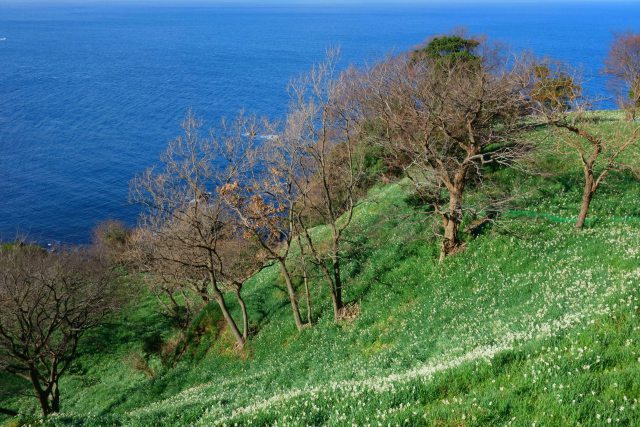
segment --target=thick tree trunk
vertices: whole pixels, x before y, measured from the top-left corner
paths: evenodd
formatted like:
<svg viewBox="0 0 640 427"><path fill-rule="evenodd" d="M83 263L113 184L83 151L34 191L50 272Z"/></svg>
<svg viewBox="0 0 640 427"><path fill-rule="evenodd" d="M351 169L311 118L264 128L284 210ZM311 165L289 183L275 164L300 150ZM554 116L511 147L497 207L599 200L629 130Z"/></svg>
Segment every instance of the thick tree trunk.
<svg viewBox="0 0 640 427"><path fill-rule="evenodd" d="M237 300L241 310L243 323L243 329L242 334L243 340L245 343L248 338L249 325L247 312L246 305L242 296L240 288L236 288L235 292Z"/></svg>
<svg viewBox="0 0 640 427"><path fill-rule="evenodd" d="M36 394L40 404L42 412L44 417L46 417L52 413L54 412L51 407L48 394L43 390L42 389L38 390L36 388Z"/></svg>
<svg viewBox="0 0 640 427"><path fill-rule="evenodd" d="M444 238L443 238L440 256L440 263L449 255L453 253L457 249L459 245L458 234L460 224L458 220L454 218L448 216L443 219L444 233Z"/></svg>
<svg viewBox="0 0 640 427"><path fill-rule="evenodd" d="M590 167L586 167L584 172L585 176L585 182L583 192L581 207L575 227L578 229L582 229L584 227L589 210L591 201L596 190L594 183L595 182L593 174Z"/></svg>
<svg viewBox="0 0 640 427"><path fill-rule="evenodd" d="M450 199L448 212L443 215L443 221L444 235L441 248L440 261L441 262L449 255L456 251L460 244L458 233L462 219L462 189L457 188L452 191L450 189Z"/></svg>
<svg viewBox="0 0 640 427"><path fill-rule="evenodd" d="M295 292L292 282L290 273L285 263L286 261L280 258L281 271L284 277L290 301L294 319L296 327L299 331L303 329L304 325L301 319L300 312Z"/></svg>

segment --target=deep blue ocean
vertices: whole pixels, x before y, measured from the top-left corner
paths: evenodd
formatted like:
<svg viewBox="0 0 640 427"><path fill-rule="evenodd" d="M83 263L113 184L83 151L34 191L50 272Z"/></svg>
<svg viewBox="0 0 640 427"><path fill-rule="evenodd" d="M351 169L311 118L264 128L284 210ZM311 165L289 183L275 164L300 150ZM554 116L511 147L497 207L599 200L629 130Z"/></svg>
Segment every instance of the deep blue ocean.
<svg viewBox="0 0 640 427"><path fill-rule="evenodd" d="M179 124L189 106L211 125L224 116L233 116L241 109L277 118L284 113L287 103L286 86L291 77L308 70L314 62L322 60L326 48L341 45L344 64L372 62L388 53L411 48L431 35L465 26L471 34L484 34L518 49L529 49L539 55L549 55L583 67L591 94L604 94L606 84L599 71L614 31L640 30L640 2L579 4L407 6L293 7L173 7L95 6L73 7L0 6L0 240L11 240L17 232L39 242L85 243L96 223L112 217L134 225L138 208L128 204L128 181L156 161L168 141L180 133Z"/></svg>

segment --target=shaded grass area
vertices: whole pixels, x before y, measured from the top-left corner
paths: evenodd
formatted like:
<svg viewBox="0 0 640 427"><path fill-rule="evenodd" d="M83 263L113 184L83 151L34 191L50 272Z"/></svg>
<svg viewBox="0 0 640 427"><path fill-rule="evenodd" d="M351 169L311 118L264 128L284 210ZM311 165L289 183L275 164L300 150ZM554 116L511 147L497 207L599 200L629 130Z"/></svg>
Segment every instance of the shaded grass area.
<svg viewBox="0 0 640 427"><path fill-rule="evenodd" d="M188 338L189 346L183 360L172 368L164 367L156 354L148 354L150 340L169 341L173 331L150 296L126 310L120 318L84 339L80 360L61 384L63 413L47 421L51 425L283 425L388 425L563 425L640 424L639 294L640 282L640 185L630 174L612 175L596 196L587 229L580 232L572 229L581 194L580 171L570 160L542 153L537 160L538 176L498 169L484 176L489 195L476 184L466 202L482 207L515 190L522 195L513 199L508 210L473 239L468 238L465 251L437 265L438 244L432 233L438 224L411 197L411 188L406 181L374 188L358 208L348 235L344 267L346 301L360 304L361 315L351 323L334 325L326 285L318 271L312 271L314 328L296 332L280 276L276 267L267 268L247 283L244 291L254 333L243 353L235 351L213 305L200 315ZM145 354L155 375L151 378L130 364L131 353ZM28 412L36 409L32 401L23 397L5 399L6 405ZM481 208L464 220L468 223L487 213L487 208ZM313 232L320 237L328 231L320 226Z"/></svg>

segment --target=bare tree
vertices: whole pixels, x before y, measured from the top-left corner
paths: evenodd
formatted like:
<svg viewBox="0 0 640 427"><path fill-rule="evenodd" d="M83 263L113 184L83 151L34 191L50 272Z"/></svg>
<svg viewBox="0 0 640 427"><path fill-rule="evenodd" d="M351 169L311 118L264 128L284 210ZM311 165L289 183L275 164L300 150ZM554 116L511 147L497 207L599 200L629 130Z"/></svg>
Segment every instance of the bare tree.
<svg viewBox="0 0 640 427"><path fill-rule="evenodd" d="M307 251L303 256L310 256L322 271L328 283L335 319L340 320L344 306L341 270L345 232L351 223L364 178L364 162L362 151L357 149L360 136L359 128L360 106L353 94L355 81L351 70L341 73L337 71L339 50L328 51L326 61L315 66L310 73L295 81L290 85L291 105L283 137L287 144L295 147L301 153L297 169L288 170L299 195L296 205L295 219L306 244L300 248ZM330 242L327 249L312 237L309 229L318 224L325 224L330 230Z"/></svg>
<svg viewBox="0 0 640 427"><path fill-rule="evenodd" d="M248 274L234 263L242 260L223 251L235 242L234 251L242 241L237 224L237 219L218 195L218 189L227 184L230 177L235 176L234 165L223 161L228 154L211 138L201 136L202 124L190 111L183 123L184 135L171 142L162 157L162 165L157 169L152 168L132 182L132 198L146 207L146 211L142 214L134 250L144 269L152 273L153 279L162 281L161 291L171 302L172 307L180 306L179 297L189 309L190 294L194 294L206 305L213 299L218 304L229 329L240 347L244 345L248 332L248 320L239 285ZM232 290L241 309L244 329L240 330L230 312L224 297L225 290ZM251 254L256 269L261 268L263 261L259 252ZM241 116L234 126L239 128L247 124ZM234 271L240 276L231 276ZM249 137L247 143L252 143Z"/></svg>
<svg viewBox="0 0 640 427"><path fill-rule="evenodd" d="M608 128L597 122L590 110L595 102L583 94L579 73L563 64L544 61L533 67L534 83L532 87L531 97L535 102L535 107L538 117L558 131L556 148L561 152L568 150L577 155L583 169L584 183L581 206L575 228L583 229L593 197L600 186L612 171L628 169L638 171L640 162L637 150L635 152L630 148L640 146L640 126L630 124L626 126L617 123L614 128Z"/></svg>
<svg viewBox="0 0 640 427"><path fill-rule="evenodd" d="M616 34L605 62L605 73L611 77L612 86L617 96L619 106L626 110L630 120L635 120L640 106L640 34L628 32L626 33Z"/></svg>
<svg viewBox="0 0 640 427"><path fill-rule="evenodd" d="M107 315L118 307L120 300L111 272L104 261L86 252L65 250L50 254L38 248L17 246L0 250L0 358L0 365L4 370L30 381L45 416L60 411L60 397L59 380L66 372L76 357L79 340L86 331L99 325Z"/></svg>
<svg viewBox="0 0 640 427"><path fill-rule="evenodd" d="M463 217L464 192L469 184L482 178L484 165L491 163L513 166L517 160L530 150L530 146L521 135L528 127L524 118L528 112L528 101L525 89L529 83L523 66L513 58L507 58L503 51L478 40L466 39L459 36L444 36L433 39L425 48L413 53L393 57L375 66L363 76L362 94L369 121L380 122L386 131L378 141L400 165L419 191L427 191L436 211L442 218L443 235L440 260L457 251L461 245L459 230Z"/></svg>
<svg viewBox="0 0 640 427"><path fill-rule="evenodd" d="M237 229L238 233L234 233L230 238L224 240L219 243L219 248L221 256L221 288L234 294L239 305L242 316L242 328L244 341L248 340L249 332L249 319L246 305L241 293L243 287L246 281L268 265L264 256L262 248L254 241L246 238L243 234L241 229Z"/></svg>
<svg viewBox="0 0 640 427"><path fill-rule="evenodd" d="M198 305L193 297L192 285L187 282L171 268L166 264L162 262L157 251L158 247L155 240L159 236L147 228L139 227L132 230L123 258L132 271L143 273L142 278L148 290L155 295L164 315L169 318L174 325L184 332L190 324L195 314L195 310Z"/></svg>
<svg viewBox="0 0 640 427"><path fill-rule="evenodd" d="M252 239L261 249L265 258L278 264L285 283L295 325L299 331L305 326L302 320L289 257L296 231L295 216L295 205L300 195L295 185L301 153L297 146L288 144L284 138L276 133L274 126L263 121L260 129L253 128L220 138L219 143L229 155L225 161L235 165L235 175L220 190L220 195L239 218L247 238ZM238 154L237 148L251 134L261 136L262 142L259 146L252 146Z"/></svg>

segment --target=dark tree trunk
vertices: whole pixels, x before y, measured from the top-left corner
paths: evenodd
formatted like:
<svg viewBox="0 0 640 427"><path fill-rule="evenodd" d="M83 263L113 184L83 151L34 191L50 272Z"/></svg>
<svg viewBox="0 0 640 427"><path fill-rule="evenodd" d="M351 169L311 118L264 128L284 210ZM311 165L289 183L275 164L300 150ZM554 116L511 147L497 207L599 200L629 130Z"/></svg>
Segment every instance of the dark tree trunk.
<svg viewBox="0 0 640 427"><path fill-rule="evenodd" d="M52 413L54 412L52 408L51 407L48 394L44 390L40 389L40 390L36 389L36 394L40 404L43 415L46 417Z"/></svg>
<svg viewBox="0 0 640 427"><path fill-rule="evenodd" d="M578 229L582 229L584 227L589 210L591 201L596 190L595 181L592 171L590 167L585 167L584 176L585 174L585 182L583 192L581 207L575 227Z"/></svg>
<svg viewBox="0 0 640 427"><path fill-rule="evenodd" d="M296 327L299 331L303 329L304 325L301 319L300 312L294 288L292 282L290 273L285 263L286 261L280 258L279 262L281 267L281 271L284 277L290 301L294 319Z"/></svg>
<svg viewBox="0 0 640 427"><path fill-rule="evenodd" d="M331 257L333 276L333 284L335 296L334 306L334 310L336 313L336 320L339 320L341 312L344 306L343 297L343 286L341 276L340 247L340 236L338 231L334 225L333 232L333 252Z"/></svg>
<svg viewBox="0 0 640 427"><path fill-rule="evenodd" d="M340 319L340 315L341 307L340 307L336 297L335 290L332 284L331 283L329 284L330 288L330 292L332 300L332 306L334 314L334 318L337 323Z"/></svg>
<svg viewBox="0 0 640 427"><path fill-rule="evenodd" d="M332 258L332 265L334 278L335 296L335 302L338 312L340 312L344 306L343 300L342 289L343 288L341 278L341 268L339 256L336 252Z"/></svg>
<svg viewBox="0 0 640 427"><path fill-rule="evenodd" d="M53 413L52 409L50 405L49 397L49 393L43 388L40 382L40 378L37 370L35 366L30 366L29 371L29 376L37 398L38 398L44 418Z"/></svg>
<svg viewBox="0 0 640 427"><path fill-rule="evenodd" d="M60 393L57 379L56 379L53 384L51 392L51 409L52 413L56 413L60 412Z"/></svg>

